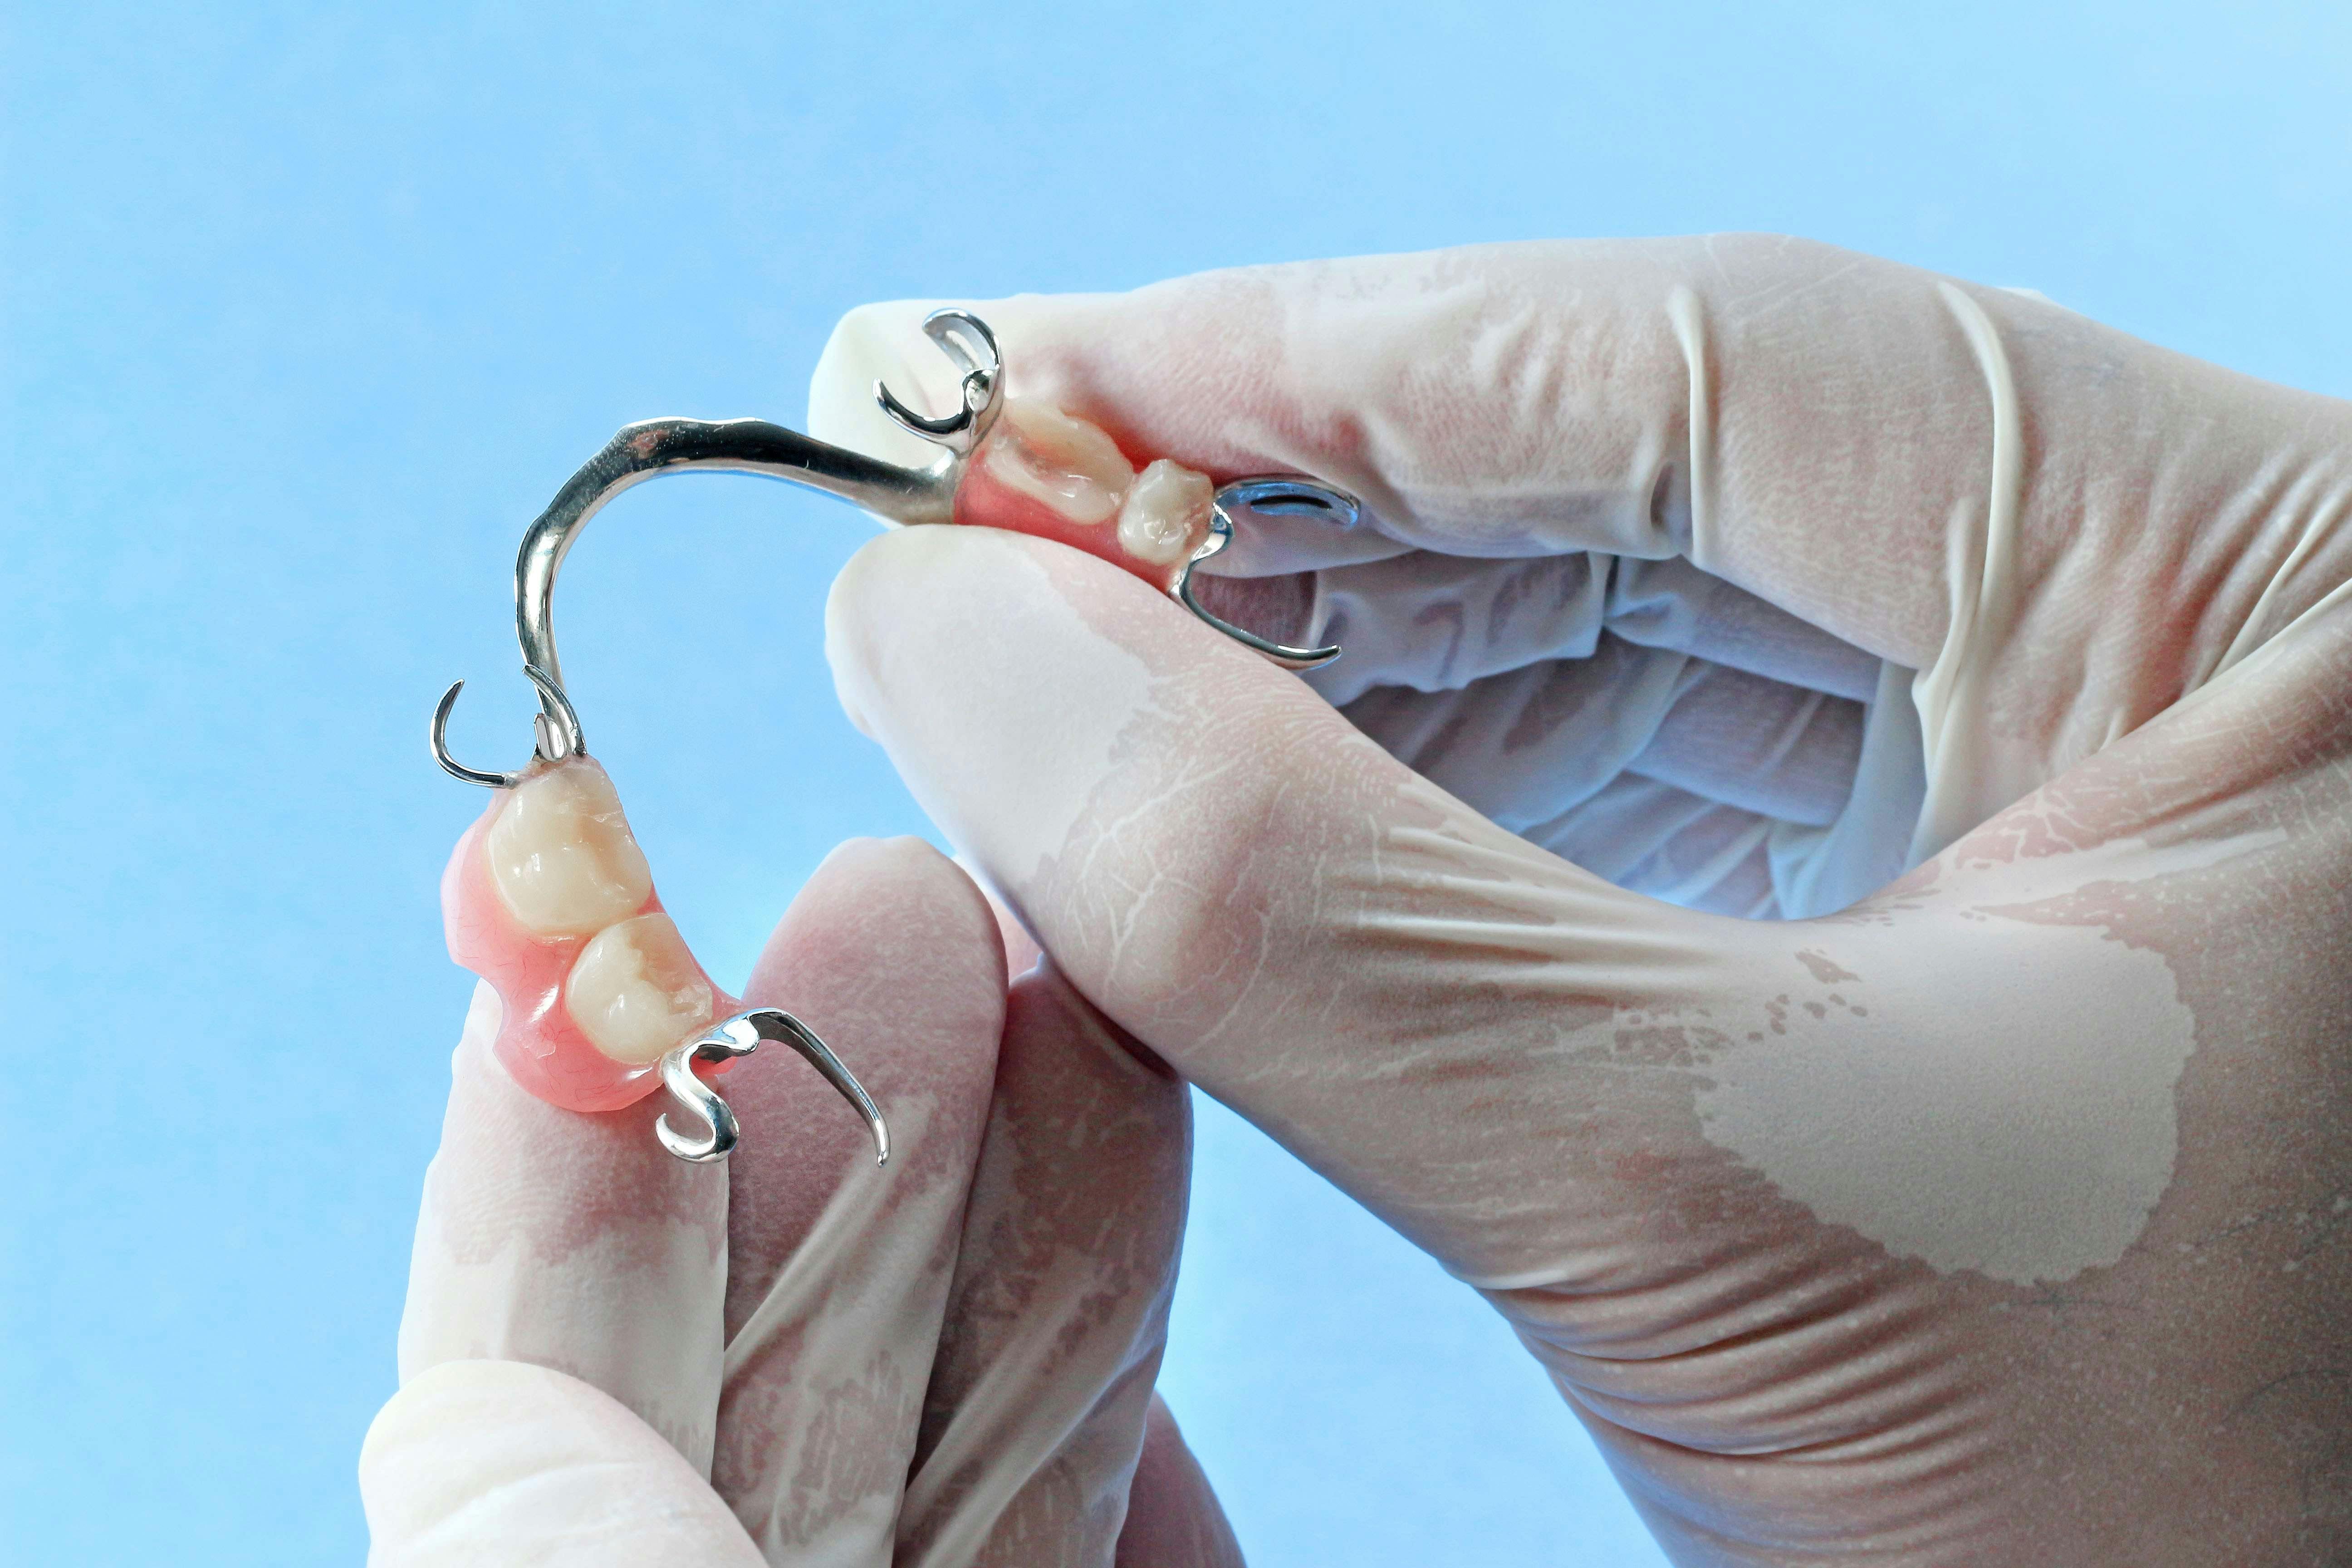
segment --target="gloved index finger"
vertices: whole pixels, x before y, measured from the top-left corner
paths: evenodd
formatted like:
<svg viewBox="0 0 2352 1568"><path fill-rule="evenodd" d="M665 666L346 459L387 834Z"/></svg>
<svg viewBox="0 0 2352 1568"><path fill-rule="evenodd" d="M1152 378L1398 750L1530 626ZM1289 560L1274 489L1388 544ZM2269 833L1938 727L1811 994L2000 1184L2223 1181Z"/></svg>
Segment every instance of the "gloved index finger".
<svg viewBox="0 0 2352 1568"><path fill-rule="evenodd" d="M1695 321L1673 305L1706 266L1696 245L1638 243L1516 246L1241 268L1177 279L1123 294L1022 296L971 306L997 331L1012 395L1044 399L1104 427L1129 451L1171 455L1221 478L1289 471L1321 478L1357 495L1383 549L1424 548L1468 557L1517 558L1591 549L1656 559L1693 550ZM909 302L863 308L841 322L816 372L810 416L819 433L914 461L923 447L871 406L874 375L945 397L954 378L913 330L925 307ZM1325 531L1328 552L1297 563L1318 566L1360 558L1361 541ZM1301 547L1319 535L1303 526L1292 532Z"/></svg>
<svg viewBox="0 0 2352 1568"><path fill-rule="evenodd" d="M486 983L478 986L453 1060L453 1086L440 1147L426 1175L398 1350L403 1383L446 1362L486 1359L530 1363L564 1372L610 1394L661 1434L702 1474L709 1473L717 1419L728 1198L725 1167L691 1165L668 1156L654 1136L658 1100L593 1116L559 1109L525 1092L493 1056L500 1003Z"/></svg>
<svg viewBox="0 0 2352 1568"><path fill-rule="evenodd" d="M2334 584L2352 541L2309 548L2345 491L2336 456L2352 443L2352 406L2250 381L2133 340L2039 299L1769 236L1547 243L1216 271L1120 294L1014 298L974 306L997 329L1013 395L1043 397L1107 429L1131 456L1168 456L1214 476L1303 472L1355 492L1369 513L1354 535L1264 520L1244 532L1281 542L1263 571L1339 564L1409 548L1496 559L1592 550L1653 560L1679 554L1867 652L1915 669L1977 668L1979 684L2008 679L1996 657L2006 643L2089 673L2084 732L2129 728L2232 657L2244 631L2275 631ZM870 409L871 375L939 379L911 305L854 313L821 363L810 411L818 433L885 450L912 440ZM2117 582L2150 591L2139 614L2084 613ZM2185 551L2239 565L2175 594ZM2150 652L2162 653L2169 688L2143 690Z"/></svg>

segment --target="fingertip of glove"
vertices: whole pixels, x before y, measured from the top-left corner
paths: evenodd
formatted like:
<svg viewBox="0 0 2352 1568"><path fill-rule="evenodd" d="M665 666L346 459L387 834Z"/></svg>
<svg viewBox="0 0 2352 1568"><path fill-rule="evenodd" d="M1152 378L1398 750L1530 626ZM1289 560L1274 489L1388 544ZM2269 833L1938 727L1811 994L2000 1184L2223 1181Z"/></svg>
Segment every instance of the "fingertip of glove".
<svg viewBox="0 0 2352 1568"><path fill-rule="evenodd" d="M816 438L906 466L922 468L937 456L937 448L898 426L878 406L872 391L877 378L911 406L942 412L959 404L957 368L922 335L921 321L940 302L933 300L897 300L864 304L854 309L838 320L812 372L806 428Z"/></svg>
<svg viewBox="0 0 2352 1568"><path fill-rule="evenodd" d="M1023 633L1038 630L1042 619L1070 625L1069 605L1119 589L1124 575L1067 551L991 529L929 526L894 531L867 542L845 565L828 596L825 619L826 651L845 706L872 736L873 700L902 670L925 669L935 679L952 679L958 671L992 668Z"/></svg>
<svg viewBox="0 0 2352 1568"><path fill-rule="evenodd" d="M826 944L845 947L844 961L858 951L871 956L889 950L895 938L908 938L928 957L922 965L925 983L938 981L963 967L974 974L984 969L992 998L1003 988L996 920L984 894L965 869L927 840L912 836L848 840L825 856L801 895L814 910L825 910L832 932ZM958 963L972 954L982 958L976 965ZM769 968L769 955L762 955L761 970Z"/></svg>

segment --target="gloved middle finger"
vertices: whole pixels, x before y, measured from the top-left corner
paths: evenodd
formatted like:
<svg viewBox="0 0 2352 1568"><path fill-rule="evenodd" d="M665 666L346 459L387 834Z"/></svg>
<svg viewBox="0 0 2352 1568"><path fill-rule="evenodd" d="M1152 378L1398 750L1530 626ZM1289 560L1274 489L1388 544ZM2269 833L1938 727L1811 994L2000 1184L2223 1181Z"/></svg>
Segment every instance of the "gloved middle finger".
<svg viewBox="0 0 2352 1568"><path fill-rule="evenodd" d="M1108 1563L1118 1538L1164 1342L1187 1196L1190 1120L1187 1089L1166 1066L1095 1011L1048 961L1013 982L985 1143L964 1219L963 1241L902 1521L898 1562L905 1568L956 1568L974 1563ZM1215 1506L1204 1489L1181 1500L1205 1525Z"/></svg>
<svg viewBox="0 0 2352 1568"><path fill-rule="evenodd" d="M968 877L926 844L905 839L848 844L828 858L775 931L746 986L749 1001L787 1008L816 1027L856 1069L887 1116L894 1144L888 1166L877 1170L864 1129L843 1110L829 1087L788 1055L761 1052L728 1076L728 1097L743 1121L744 1141L730 1162L725 1364L713 1481L770 1562L889 1562L990 1102L1005 1008L1003 956L992 913Z"/></svg>

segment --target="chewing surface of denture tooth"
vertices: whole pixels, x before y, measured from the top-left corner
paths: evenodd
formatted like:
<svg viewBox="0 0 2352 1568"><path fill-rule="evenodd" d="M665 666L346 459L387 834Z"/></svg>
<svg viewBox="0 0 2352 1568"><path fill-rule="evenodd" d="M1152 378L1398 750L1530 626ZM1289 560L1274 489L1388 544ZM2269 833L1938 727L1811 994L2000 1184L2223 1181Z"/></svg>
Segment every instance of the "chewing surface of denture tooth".
<svg viewBox="0 0 2352 1568"><path fill-rule="evenodd" d="M649 868L627 825L616 795L602 769L592 765L583 768L552 767L511 792L489 826L486 848L496 889L506 908L524 929L541 935L589 935L638 910L652 890Z"/></svg>
<svg viewBox="0 0 2352 1568"><path fill-rule="evenodd" d="M1163 458L1150 463L1140 475L1103 429L1034 399L1008 400L968 468L954 498L953 520L960 523L1004 529L1054 540L1099 556L1167 592L1183 563L1206 538L1214 487L1206 476Z"/></svg>
<svg viewBox="0 0 2352 1568"><path fill-rule="evenodd" d="M1205 534L1215 489L1206 476L1163 458L1148 464L1129 491L1118 514L1118 538L1122 549L1138 560L1165 567L1183 562Z"/></svg>
<svg viewBox="0 0 2352 1568"><path fill-rule="evenodd" d="M1007 401L982 459L992 477L1015 492L1037 500L1071 522L1083 525L1102 523L1116 515L1136 472L1110 437L1099 428L1034 400L1014 399Z"/></svg>
<svg viewBox="0 0 2352 1568"><path fill-rule="evenodd" d="M518 1082L542 1100L573 1110L605 1110L629 1104L659 1087L659 1057L740 1006L701 971L664 910L608 778L592 759L576 757L539 769L513 789L497 792L488 809L459 841L443 878L442 898L449 949L454 961L488 981L502 1000L502 1017L494 1052ZM723 1065L697 1064L705 1072L726 1070Z"/></svg>
<svg viewBox="0 0 2352 1568"><path fill-rule="evenodd" d="M649 912L608 927L594 936L574 960L564 987L565 1005L575 1024L598 1049L615 1061L638 1066L655 1063L676 1044L713 1022L713 990L687 950L674 922L665 914Z"/></svg>

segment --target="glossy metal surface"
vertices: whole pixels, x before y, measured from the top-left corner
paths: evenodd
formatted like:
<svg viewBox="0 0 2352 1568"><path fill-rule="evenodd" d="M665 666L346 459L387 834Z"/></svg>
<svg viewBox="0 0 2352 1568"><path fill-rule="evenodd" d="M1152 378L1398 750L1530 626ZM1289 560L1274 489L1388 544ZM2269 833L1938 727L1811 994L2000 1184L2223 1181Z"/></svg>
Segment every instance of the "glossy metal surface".
<svg viewBox="0 0 2352 1568"><path fill-rule="evenodd" d="M1359 503L1346 493L1302 478L1268 476L1234 481L1219 489L1213 501L1208 538L1187 560L1170 593L1197 618L1283 668L1300 671L1318 668L1340 657L1339 646L1304 647L1274 643L1221 618L1199 602L1193 589L1194 569L1229 546L1234 532L1230 510L1236 509L1256 510L1278 515L1311 515L1324 519L1339 528L1353 528L1360 517Z"/></svg>
<svg viewBox="0 0 2352 1568"><path fill-rule="evenodd" d="M661 474L692 470L741 472L815 488L903 525L948 523L965 465L999 416L1004 397L1000 350L989 327L970 313L948 309L927 317L922 330L961 372L961 407L946 416L920 416L877 381L873 395L893 421L941 448L932 463L913 469L866 457L761 420L656 419L626 426L574 474L525 532L515 567L516 625L525 673L540 694L533 760L520 770L488 772L460 764L447 751L446 727L464 681L455 682L440 698L428 730L429 746L438 765L462 782L492 788L513 788L537 765L586 753L581 721L564 689L552 623L552 595L562 563L588 521L623 490ZM692 1064L749 1054L761 1039L781 1040L798 1051L867 1119L882 1161L889 1152L887 1129L870 1097L819 1038L789 1015L764 1008L740 1016L665 1055L659 1070L671 1093L707 1130L698 1137L677 1133L664 1116L656 1128L664 1146L683 1160L723 1160L740 1137L736 1119L723 1099L694 1072ZM1234 481L1216 493L1209 537L1185 563L1171 595L1202 621L1286 668L1312 668L1339 656L1339 647L1294 647L1271 642L1218 617L1197 601L1192 589L1193 568L1227 546L1234 530L1228 508L1319 516L1342 528L1355 526L1360 511L1353 498L1305 479L1267 477Z"/></svg>
<svg viewBox="0 0 2352 1568"><path fill-rule="evenodd" d="M874 395L895 421L943 447L937 460L913 469L835 447L766 421L748 418L714 422L673 417L627 425L571 478L525 532L514 568L517 633L527 674L540 689L542 712L535 725L538 759L551 762L583 752L577 717L565 697L552 621L552 596L562 563L587 522L617 495L646 479L675 471L726 471L784 480L831 494L901 524L947 523L965 461L994 421L1003 401L1001 365L993 335L983 322L963 311L941 310L926 319L923 330L961 372L962 405L956 414L935 419L915 414L877 380ZM526 771L490 772L458 764L446 751L445 728L462 680L444 694L430 731L435 760L454 777L488 787L510 787Z"/></svg>
<svg viewBox="0 0 2352 1568"><path fill-rule="evenodd" d="M1001 412L1004 395L1001 353L991 329L970 312L944 309L925 319L923 331L961 371L961 407L936 418L914 412L877 379L873 395L894 422L942 448L934 462L916 469L866 457L761 420L656 419L626 426L572 477L525 532L514 572L517 631L526 673L539 689L542 711L535 724L538 758L549 762L584 752L577 716L565 698L552 622L552 595L562 563L586 522L620 492L663 473L695 470L741 472L820 489L903 525L951 522L953 499L965 465ZM1171 595L1209 626L1287 668L1312 668L1339 656L1338 647L1304 648L1275 644L1220 618L1199 603L1191 587L1194 567L1223 550L1234 536L1230 509L1320 516L1340 529L1355 526L1360 512L1353 497L1302 478L1270 476L1236 480L1219 490L1208 539L1186 563ZM525 770L492 772L458 764L446 749L446 726L461 681L446 691L434 717L430 740L436 762L454 777L488 787L510 787Z"/></svg>
<svg viewBox="0 0 2352 1568"><path fill-rule="evenodd" d="M933 311L923 322L923 332L961 370L962 407L956 414L934 419L920 416L902 404L878 378L873 385L873 395L885 412L904 429L944 447L954 459L968 458L985 437L1000 411L1003 399L1001 354L992 331L977 317L954 309Z"/></svg>
<svg viewBox="0 0 2352 1568"><path fill-rule="evenodd" d="M659 1064L662 1079L680 1106L702 1123L706 1131L698 1137L678 1133L666 1113L656 1121L656 1134L665 1148L676 1157L697 1163L724 1161L740 1141L740 1126L730 1106L692 1070L694 1061L716 1062L752 1054L761 1041L783 1042L806 1059L866 1121L877 1146L877 1164L886 1164L890 1152L887 1122L866 1089L814 1033L791 1014L763 1007L737 1015L667 1054Z"/></svg>
<svg viewBox="0 0 2352 1568"><path fill-rule="evenodd" d="M585 752L584 740L577 715L566 694L553 678L534 665L525 664L522 671L541 694L544 711L533 717L538 755L554 761ZM446 732L448 717L465 683L463 679L452 683L437 704L428 729L428 743L437 763L456 779L490 788L510 788L522 781L524 771L494 773L468 768L456 762L446 750Z"/></svg>

